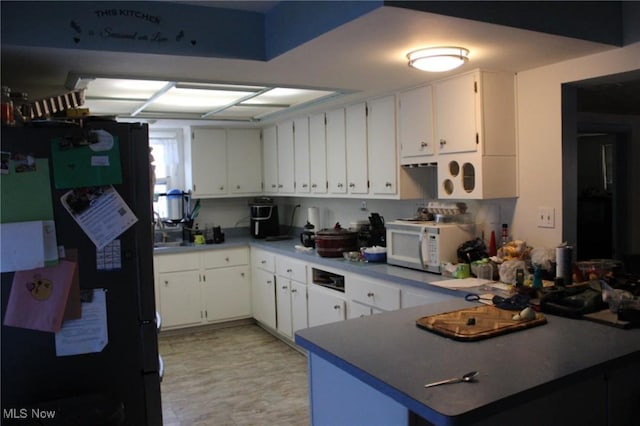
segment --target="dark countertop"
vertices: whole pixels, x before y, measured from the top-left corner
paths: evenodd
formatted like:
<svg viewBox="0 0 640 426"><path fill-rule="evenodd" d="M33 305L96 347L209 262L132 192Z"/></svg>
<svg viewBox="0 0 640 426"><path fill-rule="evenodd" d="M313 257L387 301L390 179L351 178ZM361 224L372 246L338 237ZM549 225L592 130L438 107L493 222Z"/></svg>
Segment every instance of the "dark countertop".
<svg viewBox="0 0 640 426"><path fill-rule="evenodd" d="M225 242L220 244L211 244L199 245L191 244L183 246L160 248L154 249L154 255L196 252L206 250L219 250L245 246L255 247L298 259L303 261L362 275L377 279L406 285L450 295L460 296L460 293L456 291L430 285L430 283L446 279L440 275L381 263L353 262L340 258L327 258L319 256L315 250L309 251L299 251L294 247L301 244L296 234L291 240L269 241L262 239L255 239L249 236L246 229L225 230ZM469 292L469 288L463 291Z"/></svg>
<svg viewBox="0 0 640 426"><path fill-rule="evenodd" d="M330 362L402 404L420 416L435 423L466 422L492 414L527 396L531 392L542 392L539 387L561 380L607 362L630 355L637 357L640 352L640 329L624 330L582 320L575 320L547 315L548 324L475 342L462 342L449 339L417 327L414 321L424 316L456 310L474 305L458 299L319 326L298 331L295 338L297 344ZM441 386L425 389L423 384L457 376L473 370L480 371L477 382Z"/></svg>

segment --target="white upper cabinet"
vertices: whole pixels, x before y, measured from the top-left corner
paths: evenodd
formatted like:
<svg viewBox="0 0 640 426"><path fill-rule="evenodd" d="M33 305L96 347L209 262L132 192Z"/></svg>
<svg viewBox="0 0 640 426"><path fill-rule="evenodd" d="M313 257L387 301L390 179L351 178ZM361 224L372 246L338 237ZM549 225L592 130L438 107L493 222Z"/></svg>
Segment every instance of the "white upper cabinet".
<svg viewBox="0 0 640 426"><path fill-rule="evenodd" d="M294 150L294 141L293 120L288 120L277 125L277 149L278 167L277 171L278 193L285 194L293 194L295 191L295 178L294 163L295 159Z"/></svg>
<svg viewBox="0 0 640 426"><path fill-rule="evenodd" d="M227 166L226 129L193 128L191 141L185 147L185 156L187 164L185 168L186 182L187 189L191 191L194 198L200 198L213 197L227 194Z"/></svg>
<svg viewBox="0 0 640 426"><path fill-rule="evenodd" d="M398 107L398 130L400 149L400 165L411 164L428 163L434 161L433 155L436 153L436 145L434 141L433 116L432 91L432 86L424 86L408 91L399 94Z"/></svg>
<svg viewBox="0 0 640 426"><path fill-rule="evenodd" d="M310 165L309 169L310 173L310 189L312 194L323 194L327 192L327 159L326 142L325 113L309 116L309 155Z"/></svg>
<svg viewBox="0 0 640 426"><path fill-rule="evenodd" d="M383 98L375 99L368 102L368 118L367 122L368 132L368 166L370 186L369 194L378 195L391 195L397 193L397 166L396 155L395 96L389 96Z"/></svg>
<svg viewBox="0 0 640 426"><path fill-rule="evenodd" d="M346 141L345 118L345 108L340 108L326 113L326 140L327 162L327 170L328 192L332 194L346 194L347 190L346 179Z"/></svg>
<svg viewBox="0 0 640 426"><path fill-rule="evenodd" d="M439 154L465 152L473 152L478 149L479 137L480 112L477 107L481 105L478 101L478 90L477 73L468 73L434 83L435 112L436 122L436 138Z"/></svg>
<svg viewBox="0 0 640 426"><path fill-rule="evenodd" d="M308 194L310 191L310 158L309 135L309 117L294 119L294 150L295 162L294 166L295 172L295 188L297 193L304 194Z"/></svg>
<svg viewBox="0 0 640 426"><path fill-rule="evenodd" d="M263 155L263 189L265 193L274 193L278 192L278 162L277 139L277 130L275 126L270 126L263 129L262 133Z"/></svg>
<svg viewBox="0 0 640 426"><path fill-rule="evenodd" d="M448 79L440 83L434 83L436 100L435 114L437 118L437 127L438 139L443 139L445 143L439 149L438 162L438 197L444 199L483 199L517 197L515 110L514 74L483 71L475 71L470 73Z"/></svg>
<svg viewBox="0 0 640 426"><path fill-rule="evenodd" d="M348 188L347 191L351 194L368 194L367 159L367 108L365 103L360 103L346 107L346 171Z"/></svg>
<svg viewBox="0 0 640 426"><path fill-rule="evenodd" d="M229 192L235 194L253 194L262 192L262 162L260 146L260 129L229 129L227 133L227 142L228 176Z"/></svg>

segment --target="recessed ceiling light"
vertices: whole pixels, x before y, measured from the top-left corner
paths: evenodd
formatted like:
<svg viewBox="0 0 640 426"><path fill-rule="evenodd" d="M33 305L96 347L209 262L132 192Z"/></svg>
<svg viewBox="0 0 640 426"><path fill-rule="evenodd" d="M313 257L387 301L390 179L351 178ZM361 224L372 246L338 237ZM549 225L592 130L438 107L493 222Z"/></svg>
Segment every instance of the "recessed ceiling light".
<svg viewBox="0 0 640 426"><path fill-rule="evenodd" d="M468 61L469 50L461 47L433 47L423 49L415 50L407 54L408 61L409 66L423 71L434 72L442 72L454 69L462 65Z"/></svg>

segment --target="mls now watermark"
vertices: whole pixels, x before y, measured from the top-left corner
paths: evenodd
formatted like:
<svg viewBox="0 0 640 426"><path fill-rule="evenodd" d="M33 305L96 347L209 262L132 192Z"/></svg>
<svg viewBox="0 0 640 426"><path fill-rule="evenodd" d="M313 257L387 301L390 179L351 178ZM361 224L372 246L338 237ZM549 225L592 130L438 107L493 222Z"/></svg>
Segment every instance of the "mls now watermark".
<svg viewBox="0 0 640 426"><path fill-rule="evenodd" d="M9 408L7 409L3 409L2 414L2 418L7 419L54 419L56 415L56 410L48 410L37 408Z"/></svg>

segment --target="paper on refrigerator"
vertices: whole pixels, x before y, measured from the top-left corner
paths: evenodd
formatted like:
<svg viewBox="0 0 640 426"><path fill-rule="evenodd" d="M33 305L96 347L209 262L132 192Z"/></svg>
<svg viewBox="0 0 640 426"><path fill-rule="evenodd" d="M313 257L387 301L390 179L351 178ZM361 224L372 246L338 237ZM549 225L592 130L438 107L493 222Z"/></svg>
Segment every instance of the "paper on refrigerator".
<svg viewBox="0 0 640 426"><path fill-rule="evenodd" d="M61 197L62 204L92 241L98 249L102 249L139 220L113 186L102 186L100 187L80 188L69 191Z"/></svg>
<svg viewBox="0 0 640 426"><path fill-rule="evenodd" d="M103 289L93 289L93 294L92 301L82 302L82 315L80 319L70 320L65 321L62 325L62 329L55 334L56 357L101 352L108 343L107 312L106 307L106 291Z"/></svg>

